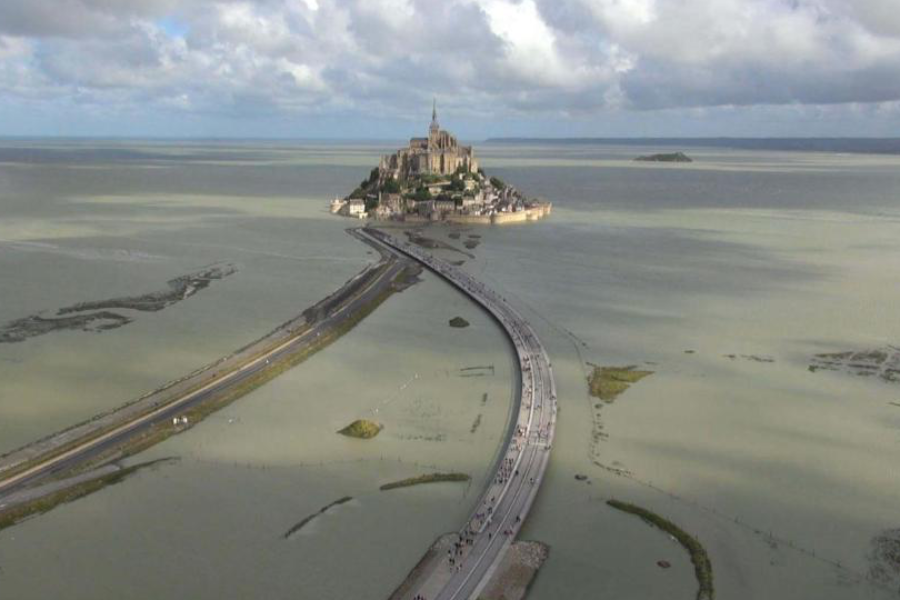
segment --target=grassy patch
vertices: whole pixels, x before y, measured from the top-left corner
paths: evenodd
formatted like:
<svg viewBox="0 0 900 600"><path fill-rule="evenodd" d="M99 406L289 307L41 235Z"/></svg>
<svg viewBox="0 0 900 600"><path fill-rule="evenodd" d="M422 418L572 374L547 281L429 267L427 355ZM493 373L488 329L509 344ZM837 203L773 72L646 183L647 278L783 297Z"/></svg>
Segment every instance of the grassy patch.
<svg viewBox="0 0 900 600"><path fill-rule="evenodd" d="M146 462L130 466L114 472L94 478L54 492L33 500L19 504L5 510L0 510L0 530L10 527L29 517L45 513L60 505L73 501L106 487L120 482L129 476L140 470L173 460L170 457Z"/></svg>
<svg viewBox="0 0 900 600"><path fill-rule="evenodd" d="M371 439L378 435L383 428L380 424L364 419L359 419L337 432L341 434L350 437L361 439Z"/></svg>
<svg viewBox="0 0 900 600"><path fill-rule="evenodd" d="M400 488L408 487L422 484L442 482L461 482L470 480L470 476L463 473L453 472L451 473L432 473L409 478L393 482L380 486L380 491L385 491Z"/></svg>
<svg viewBox="0 0 900 600"><path fill-rule="evenodd" d="M628 389L631 385L652 374L652 371L637 370L635 365L623 367L609 367L595 366L593 371L589 378L590 394L607 402L611 402L619 395Z"/></svg>
<svg viewBox="0 0 900 600"><path fill-rule="evenodd" d="M714 592L712 567L706 550L697 539L681 529L677 525L655 513L636 505L612 499L607 501L608 505L619 510L638 516L647 523L673 536L688 552L695 569L695 574L699 585L696 600L714 600Z"/></svg>
<svg viewBox="0 0 900 600"><path fill-rule="evenodd" d="M470 433L474 434L476 432L480 425L482 421L482 415L483 414L479 413L473 423L470 430Z"/></svg>
<svg viewBox="0 0 900 600"><path fill-rule="evenodd" d="M308 516L290 528L287 532L282 535L283 539L287 539L307 525L307 524L333 507L350 501L354 498L350 496L345 496L323 507L318 511Z"/></svg>

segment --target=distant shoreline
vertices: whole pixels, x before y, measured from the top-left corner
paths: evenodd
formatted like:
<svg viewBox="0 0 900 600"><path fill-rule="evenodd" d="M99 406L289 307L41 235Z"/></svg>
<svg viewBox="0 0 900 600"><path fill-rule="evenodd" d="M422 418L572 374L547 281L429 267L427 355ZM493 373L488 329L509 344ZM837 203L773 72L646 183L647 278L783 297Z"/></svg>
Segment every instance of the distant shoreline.
<svg viewBox="0 0 900 600"><path fill-rule="evenodd" d="M844 153L880 154L900 154L900 138L740 138L736 137L682 138L541 138L522 137L507 137L503 138L489 138L485 144L515 144L532 143L566 145L642 146L726 148L730 149Z"/></svg>
<svg viewBox="0 0 900 600"><path fill-rule="evenodd" d="M488 145L521 144L626 146L639 147L656 146L662 148L679 147L690 148L717 148L741 150L754 150L893 155L900 155L900 138L848 138L834 137L812 138L742 138L736 137L638 138L579 138L499 137L480 140L465 138L471 142ZM228 137L160 137L22 136L0 135L0 150L8 150L18 145L43 144L79 145L91 143L120 147L136 144L152 146L180 145L217 147L267 145L279 148L302 147L308 145L338 146L347 145L363 145L376 147L383 151L403 141L399 139L381 138L309 138L287 137L232 138Z"/></svg>

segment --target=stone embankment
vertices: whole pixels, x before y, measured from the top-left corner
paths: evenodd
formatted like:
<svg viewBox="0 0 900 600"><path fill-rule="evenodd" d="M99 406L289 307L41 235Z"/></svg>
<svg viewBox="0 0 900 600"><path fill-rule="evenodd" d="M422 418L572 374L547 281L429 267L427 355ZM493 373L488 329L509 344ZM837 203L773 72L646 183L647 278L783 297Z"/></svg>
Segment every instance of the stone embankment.
<svg viewBox="0 0 900 600"><path fill-rule="evenodd" d="M535 221L550 215L552 211L552 203L545 202L523 210L512 212L498 212L487 215L449 214L442 218L443 221L461 224L480 224L484 225L491 224L495 225ZM426 222L430 220L426 219L422 220Z"/></svg>

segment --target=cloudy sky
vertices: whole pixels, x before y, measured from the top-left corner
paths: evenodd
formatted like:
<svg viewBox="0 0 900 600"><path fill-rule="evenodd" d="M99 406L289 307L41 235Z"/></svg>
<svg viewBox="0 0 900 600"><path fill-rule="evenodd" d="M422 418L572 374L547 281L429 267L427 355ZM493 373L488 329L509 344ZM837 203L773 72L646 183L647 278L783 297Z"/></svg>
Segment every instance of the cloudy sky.
<svg viewBox="0 0 900 600"><path fill-rule="evenodd" d="M509 135L560 136L900 136L900 0L0 0L0 135L39 135L402 138L427 126L432 96L438 100L442 124L470 139Z"/></svg>

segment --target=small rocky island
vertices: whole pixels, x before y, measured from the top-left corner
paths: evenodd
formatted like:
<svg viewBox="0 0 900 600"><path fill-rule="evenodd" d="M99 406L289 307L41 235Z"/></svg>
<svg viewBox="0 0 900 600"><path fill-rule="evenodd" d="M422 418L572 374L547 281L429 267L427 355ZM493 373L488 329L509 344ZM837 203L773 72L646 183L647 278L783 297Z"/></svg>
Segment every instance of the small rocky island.
<svg viewBox="0 0 900 600"><path fill-rule="evenodd" d="M682 152L677 152L673 153L662 153L636 157L633 161L644 162L663 162L686 163L690 163L694 161Z"/></svg>
<svg viewBox="0 0 900 600"><path fill-rule="evenodd" d="M467 320L459 316L457 316L449 320L449 326L453 328L466 328L471 324Z"/></svg>
<svg viewBox="0 0 900 600"><path fill-rule="evenodd" d="M418 222L440 221L473 224L494 224L537 220L550 214L553 204L528 198L519 191L496 177L489 177L479 166L472 146L461 146L454 136L439 127L435 105L427 137L411 139L408 147L382 157L379 166L346 197L332 201L331 212L349 217Z"/></svg>

